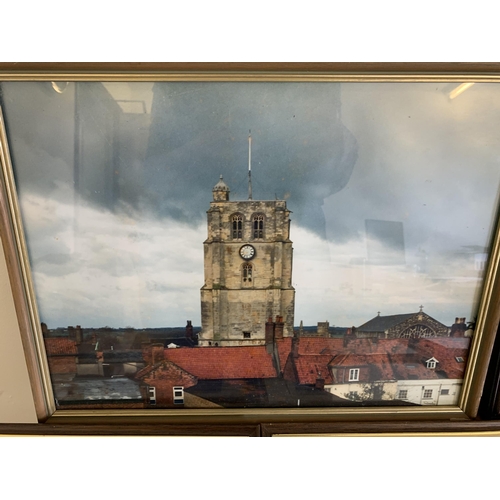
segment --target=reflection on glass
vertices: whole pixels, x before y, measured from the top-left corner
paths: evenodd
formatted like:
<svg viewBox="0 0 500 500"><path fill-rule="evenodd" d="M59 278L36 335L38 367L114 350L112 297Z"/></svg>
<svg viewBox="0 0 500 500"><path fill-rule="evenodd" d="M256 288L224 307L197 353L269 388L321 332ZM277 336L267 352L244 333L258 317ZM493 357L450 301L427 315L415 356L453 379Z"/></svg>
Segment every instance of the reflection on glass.
<svg viewBox="0 0 500 500"><path fill-rule="evenodd" d="M69 82L4 82L2 100L48 357L59 408L120 408L356 406L362 404L438 405L457 404L487 261L499 188L498 85L478 83L453 100L449 83L401 83ZM248 129L252 130L252 198L248 199ZM218 202L211 193L221 176L227 189ZM243 244L250 244L255 252L247 263L239 253Z"/></svg>

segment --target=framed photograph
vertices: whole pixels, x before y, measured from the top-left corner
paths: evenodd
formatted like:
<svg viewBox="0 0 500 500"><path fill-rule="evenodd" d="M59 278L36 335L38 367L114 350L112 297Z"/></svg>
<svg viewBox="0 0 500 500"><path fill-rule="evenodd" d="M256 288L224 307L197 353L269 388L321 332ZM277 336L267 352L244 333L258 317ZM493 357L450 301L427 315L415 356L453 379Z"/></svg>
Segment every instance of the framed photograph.
<svg viewBox="0 0 500 500"><path fill-rule="evenodd" d="M1 111L1 231L39 422L251 423L354 422L372 420L464 420L476 418L499 318L500 294L498 275L500 240L498 227L500 138L498 134L500 76L484 66L405 67L377 72L367 64L354 71L333 65L243 66L72 66L32 67L0 71Z"/></svg>

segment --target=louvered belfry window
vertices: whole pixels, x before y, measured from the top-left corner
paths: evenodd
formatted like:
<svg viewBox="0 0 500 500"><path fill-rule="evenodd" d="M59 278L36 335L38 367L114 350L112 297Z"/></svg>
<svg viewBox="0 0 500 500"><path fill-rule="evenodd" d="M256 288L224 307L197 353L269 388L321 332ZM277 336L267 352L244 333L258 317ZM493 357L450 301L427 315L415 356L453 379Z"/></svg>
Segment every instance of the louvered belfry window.
<svg viewBox="0 0 500 500"><path fill-rule="evenodd" d="M242 239L243 225L243 216L239 214L236 214L232 216L232 238L235 239Z"/></svg>
<svg viewBox="0 0 500 500"><path fill-rule="evenodd" d="M265 236L263 236L264 230L264 216L261 214L257 214L253 216L253 238L256 239L261 239Z"/></svg>

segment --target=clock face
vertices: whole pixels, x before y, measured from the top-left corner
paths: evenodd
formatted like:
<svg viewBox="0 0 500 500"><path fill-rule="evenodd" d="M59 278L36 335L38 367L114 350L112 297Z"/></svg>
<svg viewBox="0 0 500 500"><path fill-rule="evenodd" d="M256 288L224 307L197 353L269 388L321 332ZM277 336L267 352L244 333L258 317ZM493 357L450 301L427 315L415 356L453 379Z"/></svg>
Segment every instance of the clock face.
<svg viewBox="0 0 500 500"><path fill-rule="evenodd" d="M249 245L243 245L240 249L240 255L243 259L248 260L252 259L255 255L255 249L253 246Z"/></svg>

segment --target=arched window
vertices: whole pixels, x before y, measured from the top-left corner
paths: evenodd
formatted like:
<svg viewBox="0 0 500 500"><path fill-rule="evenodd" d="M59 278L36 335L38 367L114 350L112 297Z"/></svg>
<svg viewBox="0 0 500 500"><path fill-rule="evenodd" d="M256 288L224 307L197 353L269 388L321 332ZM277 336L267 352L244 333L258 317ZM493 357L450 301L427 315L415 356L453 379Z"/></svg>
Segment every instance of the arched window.
<svg viewBox="0 0 500 500"><path fill-rule="evenodd" d="M242 239L243 227L243 216L239 214L236 214L232 216L232 238L235 239Z"/></svg>
<svg viewBox="0 0 500 500"><path fill-rule="evenodd" d="M249 263L245 263L242 268L243 272L243 282L252 282L253 266Z"/></svg>
<svg viewBox="0 0 500 500"><path fill-rule="evenodd" d="M264 236L264 215L261 214L257 214L253 216L253 238L256 239L262 239Z"/></svg>

